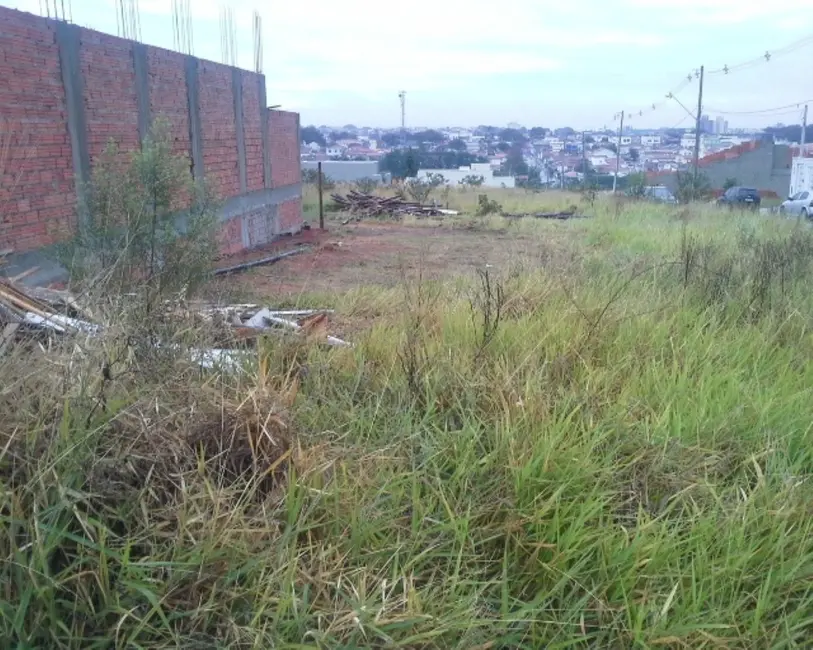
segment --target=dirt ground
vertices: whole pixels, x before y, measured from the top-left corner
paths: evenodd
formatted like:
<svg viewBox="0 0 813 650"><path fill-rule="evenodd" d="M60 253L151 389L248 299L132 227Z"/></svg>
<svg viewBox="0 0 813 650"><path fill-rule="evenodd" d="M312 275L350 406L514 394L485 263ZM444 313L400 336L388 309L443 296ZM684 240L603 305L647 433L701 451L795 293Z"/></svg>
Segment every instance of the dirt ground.
<svg viewBox="0 0 813 650"><path fill-rule="evenodd" d="M362 222L343 226L337 224L324 231L314 229L276 243L272 246L245 256L223 261L223 267L270 255L305 244L312 246L312 251L292 256L275 263L228 276L219 280L220 289L258 299L274 297L291 299L300 294L342 292L358 287L374 285L390 287L420 273L425 279L471 275L476 267L488 264L498 270L507 270L521 264L526 268L539 266L544 261L546 244L537 236L525 235L504 230L478 230L427 225L413 226L395 223Z"/></svg>

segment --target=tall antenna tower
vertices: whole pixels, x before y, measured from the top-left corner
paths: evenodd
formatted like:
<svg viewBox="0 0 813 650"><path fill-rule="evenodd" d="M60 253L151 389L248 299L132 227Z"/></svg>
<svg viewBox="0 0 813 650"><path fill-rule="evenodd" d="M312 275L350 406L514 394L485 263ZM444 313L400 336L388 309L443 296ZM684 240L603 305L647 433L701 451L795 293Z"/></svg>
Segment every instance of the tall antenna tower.
<svg viewBox="0 0 813 650"><path fill-rule="evenodd" d="M406 145L405 115L406 90L401 90L398 95L400 101L401 111L401 141L402 147Z"/></svg>

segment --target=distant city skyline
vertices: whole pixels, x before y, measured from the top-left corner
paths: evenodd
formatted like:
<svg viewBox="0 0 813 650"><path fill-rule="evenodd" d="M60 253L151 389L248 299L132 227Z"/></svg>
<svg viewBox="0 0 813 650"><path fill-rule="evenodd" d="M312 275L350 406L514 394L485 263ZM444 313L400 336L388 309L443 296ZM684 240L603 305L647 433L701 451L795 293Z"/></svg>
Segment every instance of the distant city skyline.
<svg viewBox="0 0 813 650"><path fill-rule="evenodd" d="M355 123L394 128L400 124L399 90L407 91L407 124L437 127L455 123L503 125L512 122L545 127L567 125L579 129L618 128L612 116L625 109L631 127L692 127L690 116L676 101L664 101L666 95L703 63L710 69L731 69L706 79L703 114L728 120L730 128L759 128L780 122L799 123L802 109L794 104L813 98L813 86L802 73L813 59L813 43L782 55L781 49L813 34L813 17L809 0L780 0L771 4L755 0L622 0L612 3L595 0L576 0L556 6L525 0L495 6L485 0L471 0L464 5L450 0L415 0L392 20L386 18L381 5L370 0L346 0L340 3L317 0L306 6L296 3L272 3L264 13L264 69L269 103L302 113L302 124ZM238 66L252 68L251 11L260 7L252 0L196 0L192 5L196 56L220 61L219 7L232 6L235 14ZM142 41L173 49L171 5L165 0L139 0ZM117 26L114 0L72 0L74 22L115 35ZM689 110L697 110L697 79L690 81L676 96ZM0 4L40 14L41 0L0 0ZM764 52L777 53L767 61L737 69L739 63L760 57ZM783 105L782 111L759 112Z"/></svg>
<svg viewBox="0 0 813 650"><path fill-rule="evenodd" d="M703 116L709 120L703 120L701 124L701 130L705 125L707 130L701 132L711 135L717 135L729 133L759 133L769 128L781 128L800 125L802 121L778 122L761 126L752 126L732 127L724 116ZM491 127L503 129L515 128L528 130L541 126L537 124L523 124L515 122L508 123L480 124L449 124L433 126L427 125L408 125L404 128L409 132L414 132L424 130L434 130L443 131L459 129L473 131L483 127ZM349 122L342 124L307 124L303 122L303 126L310 126L340 131L352 127L356 129L367 129L385 131L399 131L401 126L376 126L359 123ZM660 126L645 127L624 125L624 133L642 131L662 131L667 130L694 131L696 123L692 122L680 127ZM569 124L543 126L551 132L572 127L575 132L602 132L617 133L619 128L595 129L576 129Z"/></svg>

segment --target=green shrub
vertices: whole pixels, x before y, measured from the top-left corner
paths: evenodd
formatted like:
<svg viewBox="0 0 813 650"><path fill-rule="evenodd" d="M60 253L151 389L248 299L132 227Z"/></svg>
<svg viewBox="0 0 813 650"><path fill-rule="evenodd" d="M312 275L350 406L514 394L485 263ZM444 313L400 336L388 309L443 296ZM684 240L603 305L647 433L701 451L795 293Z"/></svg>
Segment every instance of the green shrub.
<svg viewBox="0 0 813 650"><path fill-rule="evenodd" d="M77 235L57 252L68 270L75 285L94 288L117 294L136 292L143 295L150 302L178 292L192 293L207 277L217 255L217 206L213 196L204 183L193 182L187 158L173 153L167 123L158 119L140 150L129 156L121 153L115 143L110 143L95 166L88 190L88 220L79 227Z"/></svg>
<svg viewBox="0 0 813 650"><path fill-rule="evenodd" d="M484 216L501 212L502 206L494 200L490 200L486 194L480 194L478 197L478 207L476 213L477 216Z"/></svg>

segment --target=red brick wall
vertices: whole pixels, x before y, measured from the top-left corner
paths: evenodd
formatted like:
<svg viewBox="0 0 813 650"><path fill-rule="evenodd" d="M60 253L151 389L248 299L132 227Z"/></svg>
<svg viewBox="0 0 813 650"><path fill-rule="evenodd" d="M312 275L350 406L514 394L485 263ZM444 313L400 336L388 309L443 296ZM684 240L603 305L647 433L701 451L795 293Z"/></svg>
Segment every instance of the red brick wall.
<svg viewBox="0 0 813 650"><path fill-rule="evenodd" d="M81 30L80 63L84 86L84 98L88 148L92 165L112 140L117 144L123 160L139 147L138 114L131 41L88 30Z"/></svg>
<svg viewBox="0 0 813 650"><path fill-rule="evenodd" d="M185 57L181 54L153 47L147 47L147 55L149 76L148 85L149 92L150 114L153 120L159 117L168 121L173 140L173 149L176 154L183 154L191 158L191 149L189 123L188 100L186 92Z"/></svg>
<svg viewBox="0 0 813 650"><path fill-rule="evenodd" d="M219 247L221 255L230 255L238 253L243 250L242 231L242 216L237 216L221 224L218 236Z"/></svg>
<svg viewBox="0 0 813 650"><path fill-rule="evenodd" d="M294 232L300 230L303 222L302 215L302 198L299 198L286 201L279 205L278 210L278 232L283 233Z"/></svg>
<svg viewBox="0 0 813 650"><path fill-rule="evenodd" d="M200 113L202 140L204 175L210 185L222 199L241 194L238 170L238 156L234 110L231 67L207 61L200 61L198 66Z"/></svg>
<svg viewBox="0 0 813 650"><path fill-rule="evenodd" d="M65 236L73 224L76 195L74 187L71 148L65 121L65 99L62 85L59 55L54 33L50 24L31 15L0 8L0 249L11 247L17 250L28 250L49 244Z"/></svg>
<svg viewBox="0 0 813 650"><path fill-rule="evenodd" d="M248 191L264 189L263 143L262 138L261 116L265 113L260 106L259 82L257 74L243 71L242 76L243 119L244 140L246 155L246 167L247 187Z"/></svg>
<svg viewBox="0 0 813 650"><path fill-rule="evenodd" d="M147 54L149 109L151 119L166 121L172 138L172 149L175 154L184 156L189 160L190 171L192 167L188 101L186 90L185 55L153 47L147 47ZM173 206L181 209L189 206L189 198L184 191L175 200Z"/></svg>
<svg viewBox="0 0 813 650"><path fill-rule="evenodd" d="M64 240L75 225L76 191L66 103L53 21L0 6L0 249L10 247L17 251L27 251ZM137 91L131 42L90 30L80 29L79 64L82 81L88 153L93 164L112 137L125 155L139 147ZM207 61L198 61L198 76L204 174L224 199L241 194L231 68ZM242 70L243 134L245 144L247 190L252 191L264 188L262 137L262 119L269 119L270 151L274 187L300 182L297 114L261 108L258 83L264 82L263 76ZM162 116L169 121L175 152L191 157L190 129L184 55L153 47L147 48L149 106L152 119ZM279 206L279 232L294 230L301 224L301 203L298 199ZM242 249L241 231L242 217L223 225L224 253Z"/></svg>
<svg viewBox="0 0 813 650"><path fill-rule="evenodd" d="M274 110L268 110L272 188L301 182L300 153L298 139L298 114L293 112Z"/></svg>

